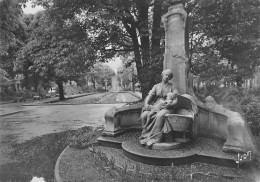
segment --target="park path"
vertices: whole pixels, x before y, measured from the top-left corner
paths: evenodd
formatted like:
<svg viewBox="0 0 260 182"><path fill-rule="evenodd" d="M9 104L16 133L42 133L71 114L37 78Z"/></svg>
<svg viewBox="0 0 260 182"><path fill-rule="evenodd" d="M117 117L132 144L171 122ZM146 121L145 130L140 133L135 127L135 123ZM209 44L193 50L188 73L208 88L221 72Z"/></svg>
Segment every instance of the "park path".
<svg viewBox="0 0 260 182"><path fill-rule="evenodd" d="M16 114L1 117L0 126L0 155L1 157L0 164L7 162L9 160L6 154L10 149L11 145L15 143L20 143L33 138L47 134L70 130L78 129L85 126L91 126L96 127L105 125L104 115L106 111L110 108L114 106L120 107L123 104L110 105L112 104L83 104L81 105L62 105L30 106L24 106L24 111Z"/></svg>
<svg viewBox="0 0 260 182"><path fill-rule="evenodd" d="M33 138L52 133L55 133L68 130L74 130L86 126L98 127L104 125L105 123L104 115L107 110L114 106L119 107L126 104L121 102L133 102L140 99L129 93L101 93L81 97L51 104L39 104L38 101L34 102L26 102L27 106L23 106L24 103L16 103L2 104L0 110L1 113L12 113L14 114L0 116L0 165L10 161L8 154L11 149L11 144L20 143ZM104 96L106 96L107 100L104 100ZM109 104L102 104L104 103L111 103ZM118 97L119 99L115 102ZM92 104L97 103L99 104Z"/></svg>

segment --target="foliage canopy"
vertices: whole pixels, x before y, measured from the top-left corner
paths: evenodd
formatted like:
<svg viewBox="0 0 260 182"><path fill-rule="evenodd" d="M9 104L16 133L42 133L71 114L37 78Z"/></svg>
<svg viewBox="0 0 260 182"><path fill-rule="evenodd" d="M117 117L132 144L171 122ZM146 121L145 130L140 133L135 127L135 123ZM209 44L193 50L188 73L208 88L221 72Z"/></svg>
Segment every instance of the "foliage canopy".
<svg viewBox="0 0 260 182"><path fill-rule="evenodd" d="M169 1L157 0L100 0L96 1L90 0L34 0L35 5L43 5L47 10L32 17L24 18L22 22L18 18L21 10L16 1L2 0L0 8L4 12L1 16L1 35L6 35L1 44L1 56L9 66L0 66L10 74L12 72L11 65L17 55L12 53L22 48L17 56L16 70L29 75L35 75L44 79L65 81L71 79L75 79L87 73L92 65L97 61L104 62L114 57L133 53L134 57L130 62L135 62L138 80L142 87L144 96L155 83L159 82L162 65L164 46L164 32L161 20L162 15L166 13ZM183 0L188 15L186 37L186 46L189 68L192 73L200 77L201 81L210 84L235 84L239 87L245 78L250 78L260 65L259 52L259 22L259 0ZM23 0L18 2L22 5L27 1ZM12 59L5 56L9 55L15 55Z"/></svg>

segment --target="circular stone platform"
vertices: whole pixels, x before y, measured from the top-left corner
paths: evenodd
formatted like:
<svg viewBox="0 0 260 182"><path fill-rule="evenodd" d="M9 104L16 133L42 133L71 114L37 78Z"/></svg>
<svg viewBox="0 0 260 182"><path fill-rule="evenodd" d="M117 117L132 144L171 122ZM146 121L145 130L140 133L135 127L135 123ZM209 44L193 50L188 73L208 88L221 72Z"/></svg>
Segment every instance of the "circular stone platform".
<svg viewBox="0 0 260 182"><path fill-rule="evenodd" d="M170 150L154 150L147 148L143 147L139 142L138 138L142 132L130 132L123 134L116 137L100 137L98 140L101 146L108 146L115 141L118 146L120 142L123 150L123 155L130 159L144 164L164 166L170 166L173 162L175 166L176 165L181 165L190 164L195 162L199 162L217 165L229 167L236 167L237 165L236 163L237 155L235 154L226 153L222 152L222 148L224 141L202 137L198 137L195 139L190 141L189 143L181 144L181 146L176 149ZM154 146L155 148L164 144L158 144Z"/></svg>
<svg viewBox="0 0 260 182"><path fill-rule="evenodd" d="M222 148L223 142L211 139L203 138L198 138L192 142L186 144L176 149L170 150L153 150L146 148L139 144L138 138L132 137L126 141L122 142L122 146L124 155L130 159L146 164L155 165L166 166L170 166L173 162L175 166L176 165L181 165L188 164L196 162L203 162L213 164L222 165L228 167L235 167L236 163L237 155L233 154L227 154L222 152Z"/></svg>
<svg viewBox="0 0 260 182"><path fill-rule="evenodd" d="M175 141L181 143L185 143L190 142L190 139L188 138L176 138Z"/></svg>
<svg viewBox="0 0 260 182"><path fill-rule="evenodd" d="M156 150L171 150L176 149L180 147L181 147L182 143L178 142L171 142L169 143L156 143L152 145L151 149Z"/></svg>

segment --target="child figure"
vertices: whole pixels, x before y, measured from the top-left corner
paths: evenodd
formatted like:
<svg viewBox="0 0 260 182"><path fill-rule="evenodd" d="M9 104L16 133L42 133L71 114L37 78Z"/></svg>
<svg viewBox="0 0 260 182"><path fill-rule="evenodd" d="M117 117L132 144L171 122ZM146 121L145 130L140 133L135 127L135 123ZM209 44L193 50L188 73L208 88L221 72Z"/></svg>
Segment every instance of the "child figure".
<svg viewBox="0 0 260 182"><path fill-rule="evenodd" d="M168 94L167 92L166 99L164 100L160 100L154 104L151 108L151 110L147 116L147 120L146 124L148 124L152 116L160 110L162 110L161 106L163 105L167 105L169 104L173 106L176 105L177 101L178 101L177 96L178 95L177 92L169 92Z"/></svg>

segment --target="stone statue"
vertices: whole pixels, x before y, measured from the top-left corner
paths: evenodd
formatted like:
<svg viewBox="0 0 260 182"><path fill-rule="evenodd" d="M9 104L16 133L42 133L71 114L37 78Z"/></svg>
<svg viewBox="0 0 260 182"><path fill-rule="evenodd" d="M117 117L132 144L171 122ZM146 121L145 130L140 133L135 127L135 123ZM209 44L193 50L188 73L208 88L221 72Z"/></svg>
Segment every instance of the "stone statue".
<svg viewBox="0 0 260 182"><path fill-rule="evenodd" d="M149 93L145 100L144 104L143 111L140 118L143 128L142 134L141 135L139 139L140 139L140 143L144 145L151 146L152 144L160 142L162 138L164 122L164 118L165 114L169 114L174 112L174 107L176 103L177 102L162 103L161 105L162 100L165 100L167 93L171 92L174 93L178 93L177 89L176 88L173 84L169 82L173 77L173 73L169 70L164 70L162 73L162 82L158 84L155 85ZM154 106L159 104L158 103L160 104L160 109L158 110L152 110L150 109ZM149 114L149 118L147 120L147 118Z"/></svg>
<svg viewBox="0 0 260 182"><path fill-rule="evenodd" d="M174 92L170 92L166 94L166 98L165 100L161 99L160 99L151 107L151 111L147 116L146 124L142 127L147 127L148 124L153 115L157 113L158 111L162 110L162 106L165 105L171 105L173 106L177 104L178 98L177 99L178 94L177 90L174 90Z"/></svg>
<svg viewBox="0 0 260 182"><path fill-rule="evenodd" d="M191 106L190 108L186 107L181 107L181 104L184 105L184 102L180 103L181 100L178 100L178 92L177 88L173 84L169 82L173 77L172 71L167 69L162 72L162 82L155 85L149 93L145 100L143 109L140 118L143 128L141 136L139 138L141 144L150 147L154 144L163 142L164 135L166 135L175 130L174 129L173 123L179 122L177 117L167 117L173 114L190 115L192 119L192 115L189 113L196 113L195 108ZM195 103L195 101L192 102L191 96L185 98L189 99L190 103ZM185 93L184 98L186 94Z"/></svg>
<svg viewBox="0 0 260 182"><path fill-rule="evenodd" d="M105 114L106 126L102 136L112 136L114 137L130 130L138 129L142 129L142 133L140 137L140 143L153 149L157 149L163 145L165 135L167 139L171 131L176 132L187 132L186 127L182 130L174 126L178 121L192 124L192 128L189 128L193 137L201 135L225 139L226 141L223 146L223 152L244 152L250 150L254 151L256 148L251 133L247 128L246 122L240 114L229 110L220 105L216 104L214 98L208 97L205 104L198 99L194 93L192 86L192 76L188 71L187 56L185 48L185 29L187 14L184 9L182 1L178 0L170 0L170 5L167 12L162 18L165 30L165 50L163 67L162 82L154 86L145 100L143 108L143 103L116 108L112 108ZM170 92L174 92L178 93L177 102L173 100L165 103L166 95ZM174 143L168 139L167 141ZM175 137L175 142L178 142Z"/></svg>

